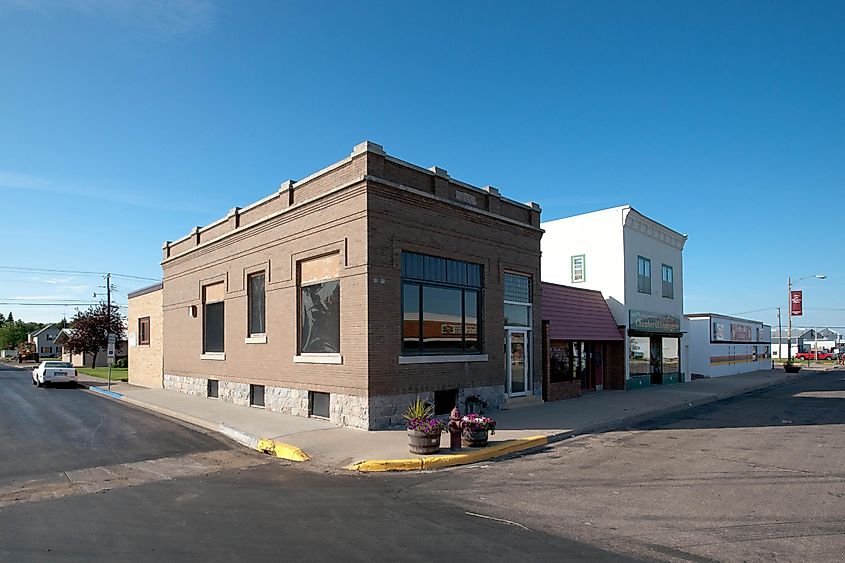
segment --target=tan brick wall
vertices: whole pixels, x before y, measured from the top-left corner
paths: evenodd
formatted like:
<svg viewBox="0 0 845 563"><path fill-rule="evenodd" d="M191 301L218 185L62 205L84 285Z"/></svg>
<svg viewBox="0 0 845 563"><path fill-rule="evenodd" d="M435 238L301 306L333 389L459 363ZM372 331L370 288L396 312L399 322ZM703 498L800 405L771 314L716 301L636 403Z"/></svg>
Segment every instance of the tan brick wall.
<svg viewBox="0 0 845 563"><path fill-rule="evenodd" d="M162 306L163 290L158 290L128 299L128 342L129 380L131 384L145 387L162 388L164 327ZM144 317L150 317L150 345L138 345L138 320ZM132 346L133 334L136 345Z"/></svg>
<svg viewBox="0 0 845 563"><path fill-rule="evenodd" d="M370 229L369 240L369 278L384 278L386 284L370 285L370 296L370 396L471 387L484 387L505 384L503 273L507 271L529 275L532 279L534 311L533 320L533 388L540 394L542 382L541 358L542 354L539 306L540 302L540 232L407 191L400 191L373 181L368 187ZM401 254L403 250L480 263L483 267L482 319L483 351L489 358L487 362L414 364L398 364L401 346Z"/></svg>
<svg viewBox="0 0 845 563"><path fill-rule="evenodd" d="M199 378L217 378L231 381L363 396L367 395L366 222L366 195L363 181L356 186L332 193L316 201L205 247L164 263L164 317L169 336L165 344L165 374ZM296 363L298 317L297 262L334 251L340 260L341 344L342 365ZM225 285L225 360L201 359L203 327L201 289L203 284L222 280ZM247 344L247 308L246 275L262 270L266 271L266 343ZM187 312L190 306L197 306L197 318L191 318Z"/></svg>
<svg viewBox="0 0 845 563"><path fill-rule="evenodd" d="M541 376L539 209L526 208L500 198L496 190L482 191L453 181L443 171L429 172L374 152L357 152L337 165L293 185L293 192L281 191L259 207L285 210L260 220L252 208L237 212L226 225L218 224L164 249L162 306L167 335L163 348L165 377L261 384L270 387L326 392L347 397L401 397L413 393L455 388L484 390L491 393L504 384L503 273L508 270L532 276L534 289L533 386L539 395ZM486 362L400 365L401 331L401 251L414 251L483 264L483 351L489 356ZM297 353L298 311L297 262L335 251L340 259L340 365L294 362ZM224 359L202 358L203 328L202 286L223 281L225 288ZM246 275L263 270L266 274L266 343L245 343L247 335ZM523 222L504 220L499 209ZM390 419L389 409L381 409L380 419ZM192 306L197 308L196 318L188 314ZM206 238L203 233L214 233L218 240Z"/></svg>

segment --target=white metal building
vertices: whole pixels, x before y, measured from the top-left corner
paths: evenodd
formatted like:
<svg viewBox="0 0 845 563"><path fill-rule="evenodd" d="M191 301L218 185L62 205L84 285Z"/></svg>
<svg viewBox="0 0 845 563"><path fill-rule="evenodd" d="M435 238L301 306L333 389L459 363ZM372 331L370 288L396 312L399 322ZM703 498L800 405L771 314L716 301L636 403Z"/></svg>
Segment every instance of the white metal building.
<svg viewBox="0 0 845 563"><path fill-rule="evenodd" d="M771 327L758 321L710 313L685 314L686 341L688 345L688 365L691 376L717 377L755 371L772 369L772 350Z"/></svg>
<svg viewBox="0 0 845 563"><path fill-rule="evenodd" d="M682 369L681 319L683 315L683 267L682 252L688 237L647 217L628 205L542 223L544 234L542 240L542 276L544 281L602 291L618 325L626 329L626 389L655 383L670 383L684 380Z"/></svg>

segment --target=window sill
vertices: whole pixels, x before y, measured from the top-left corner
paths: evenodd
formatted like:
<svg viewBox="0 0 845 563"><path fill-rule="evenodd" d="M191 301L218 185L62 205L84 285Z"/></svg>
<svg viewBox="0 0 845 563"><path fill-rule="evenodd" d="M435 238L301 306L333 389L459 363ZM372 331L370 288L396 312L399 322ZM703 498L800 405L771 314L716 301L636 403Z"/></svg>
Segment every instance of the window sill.
<svg viewBox="0 0 845 563"><path fill-rule="evenodd" d="M266 335L262 334L263 335L255 335L246 337L244 341L247 344L267 344L267 339Z"/></svg>
<svg viewBox="0 0 845 563"><path fill-rule="evenodd" d="M332 354L328 353L326 354L305 354L294 356L293 359L294 363L315 364L343 364L343 357L339 354Z"/></svg>
<svg viewBox="0 0 845 563"><path fill-rule="evenodd" d="M487 354L463 354L459 355L430 355L408 356L399 356L398 359L399 364L418 364L441 363L483 362L487 362L489 358Z"/></svg>
<svg viewBox="0 0 845 563"><path fill-rule="evenodd" d="M225 352L208 352L200 354L200 359L205 360L212 360L221 361L225 360Z"/></svg>

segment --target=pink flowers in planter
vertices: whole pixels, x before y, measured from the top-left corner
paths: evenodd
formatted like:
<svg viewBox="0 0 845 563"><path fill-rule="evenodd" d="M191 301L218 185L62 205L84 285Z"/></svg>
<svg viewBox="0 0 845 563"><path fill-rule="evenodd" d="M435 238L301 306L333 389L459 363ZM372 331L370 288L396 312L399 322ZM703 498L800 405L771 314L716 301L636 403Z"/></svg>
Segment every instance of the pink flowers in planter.
<svg viewBox="0 0 845 563"><path fill-rule="evenodd" d="M479 414L471 413L462 417L462 425L465 430L474 431L480 431L487 430L491 434L495 434L496 422L494 419Z"/></svg>

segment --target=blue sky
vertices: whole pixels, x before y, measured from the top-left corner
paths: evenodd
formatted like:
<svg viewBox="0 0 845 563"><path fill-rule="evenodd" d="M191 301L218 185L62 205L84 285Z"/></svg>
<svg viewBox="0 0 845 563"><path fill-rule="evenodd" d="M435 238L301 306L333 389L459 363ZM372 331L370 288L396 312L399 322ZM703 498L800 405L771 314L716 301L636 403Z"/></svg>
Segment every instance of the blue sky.
<svg viewBox="0 0 845 563"><path fill-rule="evenodd" d="M800 324L845 325L845 253L839 240L845 208L845 2L743 2L284 2L0 0L0 181L6 238L2 266L118 273L158 279L161 244L273 192L282 180L302 177L347 155L364 138L383 144L389 153L423 166L439 165L455 177L477 185L492 184L512 199L540 202L546 220L627 203L690 237L685 252L685 310L737 313L786 305L786 277L825 272L829 279L804 281L806 313ZM102 281L95 276L12 271L0 269L0 302L87 301ZM51 321L74 308L0 304L0 310L30 320ZM116 278L119 297L147 281ZM746 316L776 323L774 310L763 310Z"/></svg>

